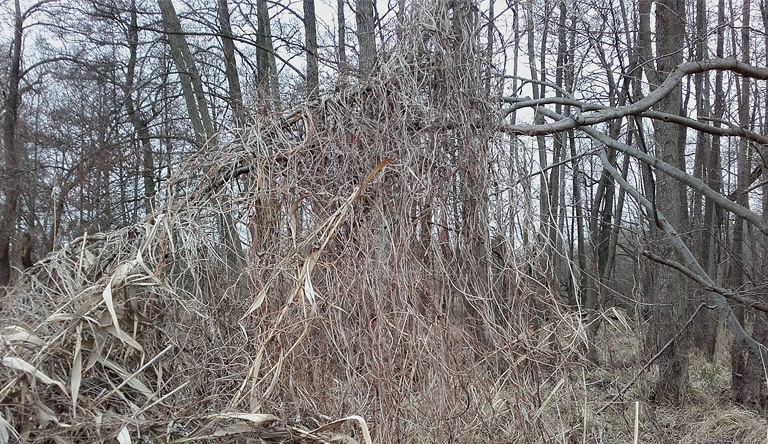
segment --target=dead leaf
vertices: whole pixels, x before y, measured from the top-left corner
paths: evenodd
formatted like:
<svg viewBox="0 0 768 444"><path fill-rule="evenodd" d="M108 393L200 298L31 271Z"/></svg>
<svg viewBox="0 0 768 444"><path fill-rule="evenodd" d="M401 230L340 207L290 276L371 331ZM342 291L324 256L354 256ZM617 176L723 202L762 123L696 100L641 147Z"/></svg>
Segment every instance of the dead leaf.
<svg viewBox="0 0 768 444"><path fill-rule="evenodd" d="M2 359L2 364L7 367L22 371L31 375L45 384L49 385L53 384L60 388L65 395L68 395L64 384L51 378L31 364L23 359L18 357L7 356Z"/></svg>

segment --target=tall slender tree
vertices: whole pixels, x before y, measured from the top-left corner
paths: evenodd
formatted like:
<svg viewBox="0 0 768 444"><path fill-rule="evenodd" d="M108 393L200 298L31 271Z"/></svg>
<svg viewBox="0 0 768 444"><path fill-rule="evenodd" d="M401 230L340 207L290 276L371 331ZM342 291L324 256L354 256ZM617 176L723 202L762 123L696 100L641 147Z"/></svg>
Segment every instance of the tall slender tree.
<svg viewBox="0 0 768 444"><path fill-rule="evenodd" d="M273 104L275 108L280 109L280 90L276 65L271 28L269 8L266 0L257 0L257 14L258 18L257 43L257 71L256 75L257 91L257 95L267 100Z"/></svg>
<svg viewBox="0 0 768 444"><path fill-rule="evenodd" d="M311 99L316 97L319 91L318 45L317 42L317 31L315 7L314 0L303 0L304 14L305 43L306 63L306 75L307 97Z"/></svg>
<svg viewBox="0 0 768 444"><path fill-rule="evenodd" d="M187 42L174 6L171 0L158 0L162 17L163 29L166 35L171 54L178 72L189 116L195 135L196 144L201 147L215 134L202 81L195 61Z"/></svg>
<svg viewBox="0 0 768 444"><path fill-rule="evenodd" d="M373 0L358 0L356 6L356 13L357 35L359 46L358 60L359 70L362 77L366 77L370 75L375 63L377 54L375 38L375 8Z"/></svg>
<svg viewBox="0 0 768 444"><path fill-rule="evenodd" d="M668 346L665 345L681 331L690 311L689 303L683 296L683 289L677 272L666 266L657 266L652 269L651 285L648 290L653 307L652 312L655 321L649 333L649 356L663 350L658 360L659 376L652 394L659 401L678 401L688 383L688 347L687 330ZM655 9L656 71L649 81L656 84L682 63L685 38L685 0L657 0ZM655 199L658 211L680 232L686 233L688 224L686 188L682 183L666 174L656 170ZM654 120L654 142L659 159L683 171L686 169L684 153L684 129L679 125L661 120ZM656 104L655 110L672 115L680 115L682 108L682 87L678 84ZM656 224L657 216L650 214L651 236L655 247L663 257L672 257L676 254L666 240L666 233Z"/></svg>
<svg viewBox="0 0 768 444"><path fill-rule="evenodd" d="M345 0L337 0L337 38L338 66L340 77L344 78L349 70L346 49L346 29L345 6Z"/></svg>
<svg viewBox="0 0 768 444"><path fill-rule="evenodd" d="M242 95L239 74L237 68L237 61L235 55L235 48L230 19L229 6L227 0L218 0L218 14L220 34L225 66L225 71L228 87L228 96L233 115L233 120L237 126L241 126L245 124L246 118L246 113Z"/></svg>
<svg viewBox="0 0 768 444"><path fill-rule="evenodd" d="M745 352L744 346L734 341L731 353L732 381L732 389L735 399L742 404L751 407L761 407L765 405L765 393L763 381L764 374L761 356ZM731 288L741 288L747 280L745 269L749 268L746 258L747 251L752 249L746 245L749 235L745 220L737 216L734 222L730 262L728 268L728 283ZM736 201L745 208L750 208L748 189L751 184L751 149L749 141L742 137L739 141L737 156L737 170ZM751 103L751 80L744 75L738 84L738 111L739 125L746 129L753 127ZM743 0L741 14L741 33L740 37L741 61L747 64L751 61L750 32L751 12L751 0ZM751 313L755 319L752 334L757 341L766 339L765 314ZM737 305L735 310L740 321L744 324L748 310L743 305Z"/></svg>
<svg viewBox="0 0 768 444"><path fill-rule="evenodd" d="M22 11L19 0L14 0L14 19L13 34L10 51L10 67L7 82L7 90L4 95L2 128L3 136L3 145L5 166L3 170L2 191L4 195L4 203L0 217L0 286L4 286L9 283L11 276L11 240L14 234L17 221L18 204L21 192L21 184L22 180L20 165L21 153L20 142L16 136L17 123L21 101L20 84L22 75L21 71L24 25L25 19L33 10Z"/></svg>
<svg viewBox="0 0 768 444"><path fill-rule="evenodd" d="M699 260L703 268L712 274L710 264L712 259L710 255L711 249L716 248L715 243L710 241L714 235L714 227L709 224L711 217L712 204L708 201L704 202L704 197L698 194L694 196L691 217L692 229L694 233L698 232L699 239L695 243ZM693 326L693 337L694 345L710 360L714 359L715 343L717 328L713 312L705 311L696 317ZM712 136L703 132L696 132L696 149L694 165L694 175L705 181L710 175L710 168L719 168L719 166L713 166L710 157L715 155L712 148ZM702 60L708 57L708 29L707 6L705 0L696 0L696 28L694 44L694 54L696 60ZM711 112L710 85L707 73L697 73L694 77L694 83L696 91L696 114L698 119L709 119Z"/></svg>

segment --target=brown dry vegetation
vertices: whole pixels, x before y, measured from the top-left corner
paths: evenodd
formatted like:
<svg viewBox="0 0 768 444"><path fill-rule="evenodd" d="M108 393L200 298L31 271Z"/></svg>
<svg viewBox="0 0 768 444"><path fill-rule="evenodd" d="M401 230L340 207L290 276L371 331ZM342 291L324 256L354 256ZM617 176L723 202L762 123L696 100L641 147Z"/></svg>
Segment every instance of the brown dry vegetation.
<svg viewBox="0 0 768 444"><path fill-rule="evenodd" d="M0 303L4 368L0 375L0 437L25 442L365 442L365 427L376 443L631 442L634 432L634 401L643 399L642 379L615 404L598 413L642 366L630 317L610 312L599 339L603 368L591 368L582 357L584 330L578 310L565 304L550 280L525 189L506 198L502 223L513 225L509 238L492 238L487 197L492 181L519 185L530 173L511 165L512 178L495 171L465 167L489 161L503 142L495 130L499 109L474 82L472 52L461 53L461 42L437 24L433 35L414 26L390 62L365 84L343 86L335 93L287 114L258 116L223 145L211 146L188 161L168 186L169 205L143 224L74 239L27 271ZM691 401L682 408L640 406L640 442L764 442L766 422L758 416L728 406L726 367L701 362L693 367ZM440 17L438 2L415 12L414 24ZM223 238L227 231L247 240L242 247ZM318 430L321 426L352 415L356 418Z"/></svg>

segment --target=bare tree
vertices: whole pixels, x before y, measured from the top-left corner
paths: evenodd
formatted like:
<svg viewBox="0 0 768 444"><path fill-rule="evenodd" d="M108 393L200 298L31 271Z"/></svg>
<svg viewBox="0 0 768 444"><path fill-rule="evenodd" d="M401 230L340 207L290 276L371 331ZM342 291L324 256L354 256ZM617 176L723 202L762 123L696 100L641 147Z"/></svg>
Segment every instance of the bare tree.
<svg viewBox="0 0 768 444"><path fill-rule="evenodd" d="M225 64L225 70L229 91L229 100L232 110L235 124L238 126L244 125L246 120L246 113L241 90L239 75L237 68L237 62L235 56L235 49L230 21L230 17L229 8L227 0L218 0L218 14L222 46Z"/></svg>
<svg viewBox="0 0 768 444"><path fill-rule="evenodd" d="M366 77L370 74L375 64L377 52L375 38L375 9L373 0L358 0L356 6L356 13L357 35L359 45L358 62L359 69L361 76Z"/></svg>
<svg viewBox="0 0 768 444"><path fill-rule="evenodd" d="M345 0L337 0L337 25L338 29L337 46L339 71L340 77L344 77L349 72L346 49L346 31L345 4Z"/></svg>
<svg viewBox="0 0 768 444"><path fill-rule="evenodd" d="M649 333L651 350L649 356L662 349L683 326L688 317L690 307L683 296L681 282L676 272L668 267L658 266L652 269L651 285L649 289L649 299L654 305L652 311L655 321ZM660 0L656 6L656 74L648 77L650 81L664 77L682 63L685 35L685 2L680 0ZM668 347L658 360L660 372L654 391L656 399L677 401L687 385L688 371L688 346L684 334ZM683 184L662 172L656 171L655 202L659 211L664 214L671 225L681 232L687 232L688 223L686 190ZM654 139L658 158L681 170L685 171L684 150L685 132L683 127L654 119ZM679 115L682 109L682 90L679 84L662 98L654 109L672 115ZM656 224L656 217L651 213L650 220L654 245L662 257L674 257L674 253L666 241L664 232Z"/></svg>
<svg viewBox="0 0 768 444"><path fill-rule="evenodd" d="M258 89L257 94L264 98L268 98L276 108L280 109L280 94L276 64L272 38L269 10L266 0L257 0L258 29L257 40L257 85Z"/></svg>
<svg viewBox="0 0 768 444"><path fill-rule="evenodd" d="M202 81L195 61L182 30L181 25L174 6L170 0L158 0L162 16L163 28L167 38L172 57L177 68L189 116L195 135L196 144L201 147L215 134Z"/></svg>
<svg viewBox="0 0 768 444"><path fill-rule="evenodd" d="M316 97L319 92L319 80L317 30L315 8L314 0L303 0L304 14L305 45L306 59L306 71L307 97L311 99Z"/></svg>
<svg viewBox="0 0 768 444"><path fill-rule="evenodd" d="M16 135L17 122L21 100L19 87L21 79L21 66L24 25L25 19L34 9L22 12L19 0L14 0L15 11L13 33L10 51L10 68L7 83L8 88L4 96L2 129L5 166L3 170L2 190L5 199L0 218L0 286L4 286L9 283L11 276L11 239L14 234L17 216L17 207L20 194L21 179L20 162L20 147Z"/></svg>
<svg viewBox="0 0 768 444"><path fill-rule="evenodd" d="M717 226L713 212L714 207L708 199L703 203L703 196L695 194L691 211L691 227L693 232L700 232L696 250L702 267L711 275L715 275L713 267L715 263L714 256L718 244L715 242ZM702 180L709 180L710 175L718 175L720 170L719 159L719 149L715 153L712 140L713 136L703 132L697 132L694 174ZM713 313L705 311L696 318L693 325L693 336L694 344L711 361L714 357L716 336L717 330ZM700 61L708 56L708 26L706 2L702 0L696 0L696 29L694 45L695 58ZM696 114L698 119L706 119L710 117L711 111L711 88L707 73L699 73L694 76L694 81L696 92ZM713 177L708 186L719 191Z"/></svg>
<svg viewBox="0 0 768 444"><path fill-rule="evenodd" d="M765 405L764 375L762 357L752 353L746 353L743 345L735 342L731 351L731 381L734 398L743 405L760 408ZM746 284L748 264L745 258L747 251L752 249L746 245L749 237L747 224L742 218L736 217L733 227L733 233L727 279L730 288L739 288ZM746 208L750 208L748 189L752 184L750 179L752 166L749 141L742 137L739 142L737 154L737 179L735 195L737 203ZM752 127L751 90L751 78L744 76L737 85L739 125L743 128ZM743 0L741 14L741 34L740 39L741 61L746 64L751 62L750 34L751 0ZM766 320L764 313L752 313L754 320L753 337L761 342L768 338L768 328L765 324ZM747 308L738 303L734 309L740 322L745 324Z"/></svg>
<svg viewBox="0 0 768 444"><path fill-rule="evenodd" d="M129 52L129 58L126 68L126 77L122 92L125 96L125 105L128 116L138 136L142 149L142 158L143 168L142 173L144 180L144 194L146 201L146 210L148 214L152 212L152 203L156 192L155 187L153 151L151 141L151 135L149 129L149 119L141 115L134 102L137 55L138 54L139 34L136 5L135 0L131 0L130 7L130 22L127 28L127 41Z"/></svg>

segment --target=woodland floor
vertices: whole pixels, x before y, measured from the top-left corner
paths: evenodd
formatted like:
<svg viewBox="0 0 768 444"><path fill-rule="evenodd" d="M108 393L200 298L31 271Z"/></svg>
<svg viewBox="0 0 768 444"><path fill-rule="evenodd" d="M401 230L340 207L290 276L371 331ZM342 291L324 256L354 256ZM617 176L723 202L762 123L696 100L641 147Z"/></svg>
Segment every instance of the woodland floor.
<svg viewBox="0 0 768 444"><path fill-rule="evenodd" d="M617 320L612 316L612 322L603 324L598 340L603 346L600 351L601 366L589 368L585 372L586 383L587 431L586 442L595 443L763 443L768 442L768 424L764 415L735 405L730 398L730 341L726 332L719 334L715 360L708 363L697 351L690 355L689 388L680 405L654 405L645 401L649 383L655 376L656 366L652 366L649 372L641 376L614 407L610 407L600 414L596 413L639 372L644 363L639 358L638 344L640 339L634 332L640 330L627 318L622 316ZM638 437L635 442L635 404L639 400ZM569 442L582 442L583 436L575 441L573 435ZM572 415L578 406L570 406ZM570 399L575 399L579 395L574 393Z"/></svg>

